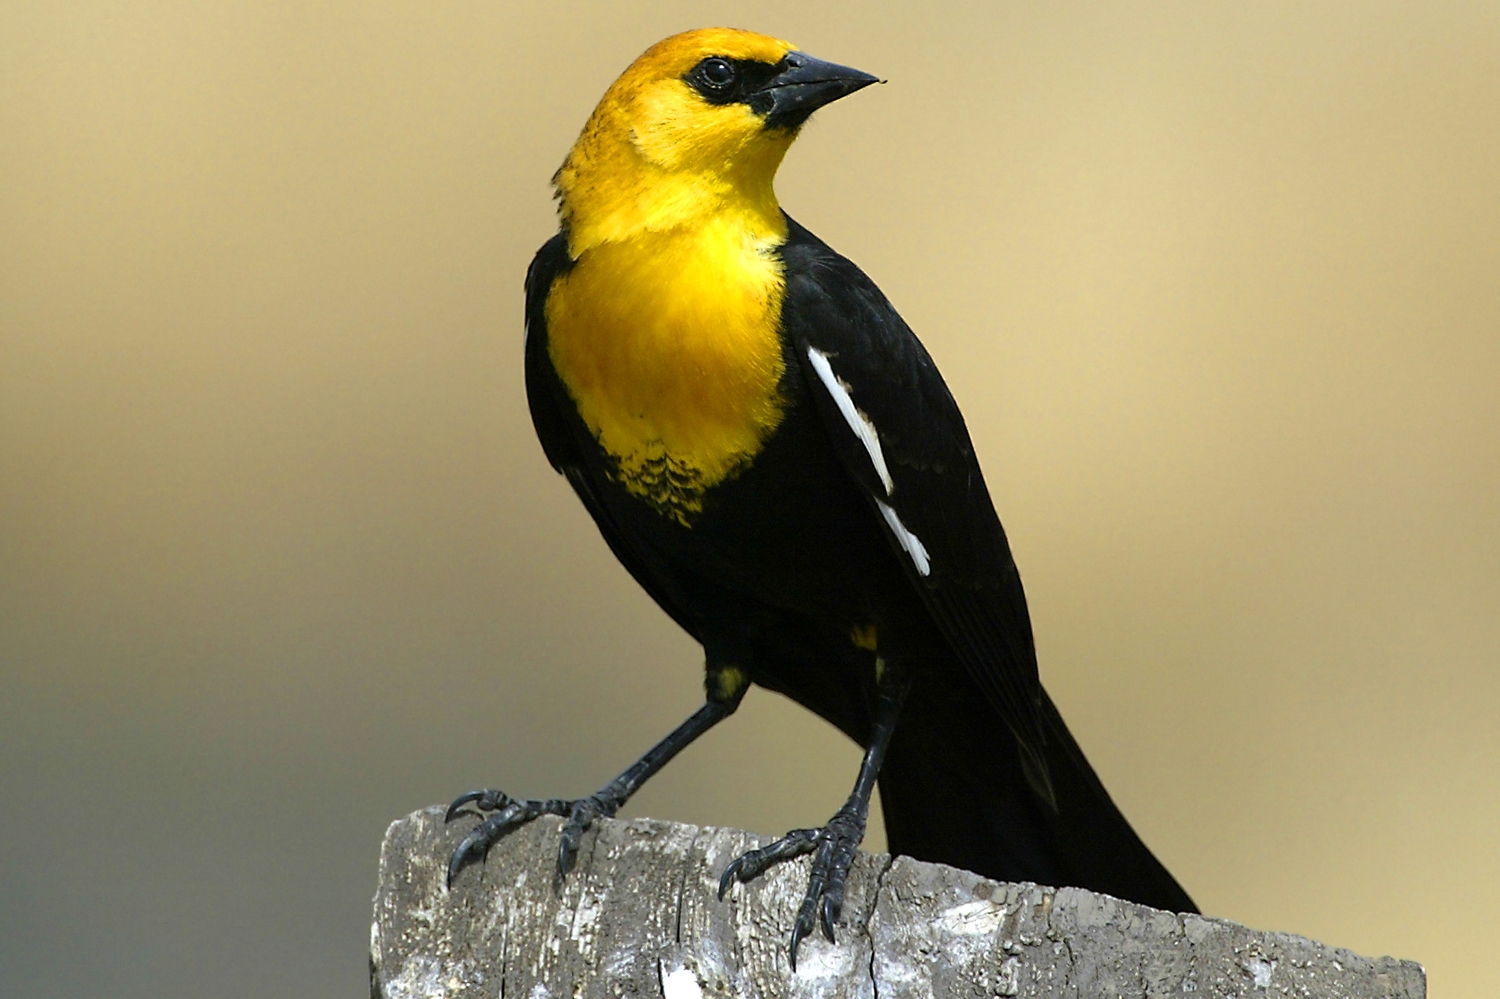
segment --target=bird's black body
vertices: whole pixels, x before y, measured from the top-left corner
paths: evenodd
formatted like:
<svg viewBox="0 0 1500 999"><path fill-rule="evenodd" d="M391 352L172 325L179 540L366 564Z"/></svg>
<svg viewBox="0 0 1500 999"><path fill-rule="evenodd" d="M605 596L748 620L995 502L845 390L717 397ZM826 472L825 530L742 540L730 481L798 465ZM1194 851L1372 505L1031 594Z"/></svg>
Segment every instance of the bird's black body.
<svg viewBox="0 0 1500 999"><path fill-rule="evenodd" d="M876 287L857 267L790 219L788 238L779 250L786 280L781 312L784 416L753 461L703 494L702 510L686 523L666 515L619 483L612 460L585 424L549 356L545 300L556 278L572 265L562 234L542 247L527 276L526 382L532 417L549 461L572 483L616 556L672 618L704 645L712 684L715 668L731 668L805 706L867 746L880 714L876 654L849 637L861 626L878 628L881 662L898 665L909 685L878 777L891 851L1003 879L1079 885L1166 909L1193 910L1191 900L1134 834L1098 781L1040 684L1023 589L958 409L925 349ZM813 353L821 354L879 436L885 467L879 469L815 366ZM896 524L920 541L926 565L903 547Z"/></svg>

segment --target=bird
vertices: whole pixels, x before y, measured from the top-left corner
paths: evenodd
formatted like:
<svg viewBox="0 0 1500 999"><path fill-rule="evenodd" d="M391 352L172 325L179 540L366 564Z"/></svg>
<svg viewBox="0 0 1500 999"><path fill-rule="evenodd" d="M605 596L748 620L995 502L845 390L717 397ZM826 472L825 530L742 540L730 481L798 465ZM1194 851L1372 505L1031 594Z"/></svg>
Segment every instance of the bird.
<svg viewBox="0 0 1500 999"><path fill-rule="evenodd" d="M852 792L823 827L797 830L734 859L721 874L719 896L794 857L814 855L787 951L794 972L800 943L818 927L835 942L848 876L878 783L890 851L1004 880L1079 886L1165 910L1196 912L1191 898L1133 831L1092 769L1041 683L1025 591L958 405L924 346L869 276L783 212L772 183L785 154L814 111L879 81L875 75L812 57L788 42L741 29L713 28L679 33L650 47L608 88L554 177L560 230L539 249L526 274L524 372L530 415L546 457L582 501L615 557L705 653L705 704L599 792L580 799L520 799L490 788L461 795L446 812L480 819L450 853L448 883L515 827L544 815L563 816L557 871L566 877L590 824L615 814L636 789L687 745L734 712L751 684L783 694L834 725L865 749Z"/></svg>

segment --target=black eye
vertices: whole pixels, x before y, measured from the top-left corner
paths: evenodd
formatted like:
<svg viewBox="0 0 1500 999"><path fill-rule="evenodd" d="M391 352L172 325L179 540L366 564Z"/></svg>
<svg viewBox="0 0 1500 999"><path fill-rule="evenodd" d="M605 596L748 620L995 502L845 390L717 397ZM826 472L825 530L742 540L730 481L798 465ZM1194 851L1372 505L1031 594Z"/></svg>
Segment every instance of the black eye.
<svg viewBox="0 0 1500 999"><path fill-rule="evenodd" d="M701 61L697 68L698 74L705 84L715 89L723 89L728 87L735 81L737 74L735 67L728 60L717 57L711 57Z"/></svg>
<svg viewBox="0 0 1500 999"><path fill-rule="evenodd" d="M757 113L765 113L755 107L753 101L757 91L766 86L777 73L778 68L773 64L751 60L737 60L724 56L709 56L699 61L682 79L708 103L721 106L741 101L748 102Z"/></svg>

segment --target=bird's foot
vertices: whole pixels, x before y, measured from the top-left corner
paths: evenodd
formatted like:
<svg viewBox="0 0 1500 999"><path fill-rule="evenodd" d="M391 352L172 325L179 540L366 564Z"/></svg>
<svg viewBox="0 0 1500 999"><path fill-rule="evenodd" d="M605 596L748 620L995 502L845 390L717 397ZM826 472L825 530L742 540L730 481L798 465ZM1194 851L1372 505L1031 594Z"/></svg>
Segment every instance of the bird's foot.
<svg viewBox="0 0 1500 999"><path fill-rule="evenodd" d="M470 863L484 858L491 846L510 831L543 815L558 815L566 818L559 843L558 864L559 876L564 876L572 869L583 834L597 818L614 816L622 803L605 790L581 799L516 799L496 790L471 791L454 800L445 813L445 823L461 815L479 815L483 819L455 848L448 861L446 881L450 887L461 870Z"/></svg>
<svg viewBox="0 0 1500 999"><path fill-rule="evenodd" d="M823 828L794 830L767 846L749 851L732 862L724 871L719 883L719 896L721 900L735 880L747 884L778 863L809 853L814 853L809 885L794 925L789 946L790 966L795 972L798 947L817 921L830 943L835 942L834 926L841 914L847 875L865 831L865 810L851 800Z"/></svg>

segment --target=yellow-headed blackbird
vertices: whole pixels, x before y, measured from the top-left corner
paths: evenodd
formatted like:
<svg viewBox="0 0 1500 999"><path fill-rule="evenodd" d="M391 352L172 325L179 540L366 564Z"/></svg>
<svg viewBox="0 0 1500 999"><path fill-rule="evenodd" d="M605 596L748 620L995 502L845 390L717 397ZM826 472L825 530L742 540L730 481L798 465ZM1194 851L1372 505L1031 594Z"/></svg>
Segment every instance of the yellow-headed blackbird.
<svg viewBox="0 0 1500 999"><path fill-rule="evenodd" d="M891 851L1001 879L1082 886L1169 910L1194 910L1189 897L1137 837L1099 782L1040 683L1023 588L958 408L923 345L867 275L781 211L773 176L799 129L816 109L877 81L869 74L812 58L782 41L738 30L710 29L679 34L650 48L608 89L555 177L562 228L538 253L527 274L525 372L531 416L546 455L579 495L616 556L661 607L705 647L707 704L600 792L576 801L515 799L496 791L475 791L454 801L449 818L474 805L484 817L450 858L449 881L509 829L544 813L567 816L558 863L565 874L591 821L610 814L676 753L734 710L751 682L785 694L827 720L867 749L852 793L824 828L799 830L735 860L723 873L721 892L787 858L813 852L812 878L793 931L790 955L818 921L832 940L849 866L865 829L869 799L878 779Z"/></svg>

